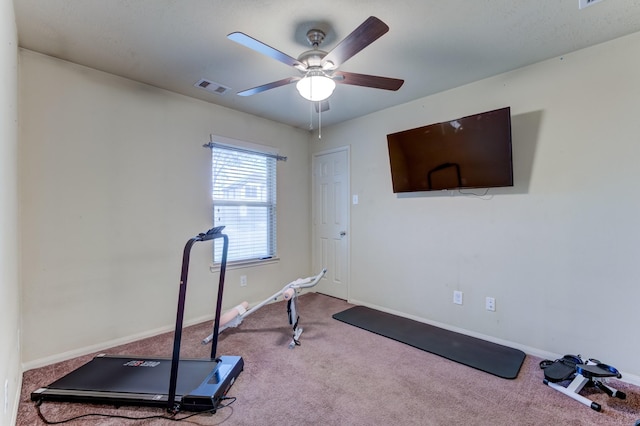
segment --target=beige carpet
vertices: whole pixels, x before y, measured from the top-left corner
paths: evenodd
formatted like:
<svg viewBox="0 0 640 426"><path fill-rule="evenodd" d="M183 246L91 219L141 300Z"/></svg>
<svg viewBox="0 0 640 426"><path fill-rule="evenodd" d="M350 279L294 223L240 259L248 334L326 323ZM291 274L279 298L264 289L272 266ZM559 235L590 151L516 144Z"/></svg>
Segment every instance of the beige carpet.
<svg viewBox="0 0 640 426"><path fill-rule="evenodd" d="M292 350L287 348L291 337L284 301L268 305L245 319L239 328L225 330L220 337L218 355L241 355L246 367L227 395L238 398L230 405L214 414L199 414L180 423L194 425L539 425L633 425L640 417L640 388L615 380L610 384L629 395L626 400L611 398L594 388L585 388L581 394L601 404L604 410L599 413L542 384L543 374L538 365L540 358L527 356L516 380L502 379L332 319L331 315L353 306L341 300L312 293L299 297L300 326L304 328L300 345ZM30 396L32 391L48 384L91 359L91 355L24 372L17 425L42 425ZM90 413L136 417L167 415L164 410L140 407L115 408L88 404L44 402L40 408L48 421L59 421ZM112 354L171 356L172 332L103 352ZM206 358L211 348L200 345L200 340L209 334L211 323L186 328L183 336L182 357ZM175 425L174 421L158 419L132 420L92 416L73 421L69 425ZM177 414L176 419L191 414L185 412Z"/></svg>

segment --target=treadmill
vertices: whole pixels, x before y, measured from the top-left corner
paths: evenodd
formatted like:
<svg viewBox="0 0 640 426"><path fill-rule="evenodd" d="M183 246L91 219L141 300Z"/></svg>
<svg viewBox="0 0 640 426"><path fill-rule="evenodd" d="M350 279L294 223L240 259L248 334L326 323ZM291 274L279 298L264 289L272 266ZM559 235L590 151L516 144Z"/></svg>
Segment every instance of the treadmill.
<svg viewBox="0 0 640 426"><path fill-rule="evenodd" d="M222 233L224 226L215 227L188 240L184 249L172 358L159 358L132 356L97 355L89 362L47 386L31 392L31 400L40 403L44 401L75 402L103 404L164 407L171 413L182 411L208 411L215 413L222 399L243 370L244 362L241 356L216 356L228 247L228 236ZM223 238L223 245L211 354L209 359L180 359L180 352L190 252L193 245L197 242L213 240Z"/></svg>

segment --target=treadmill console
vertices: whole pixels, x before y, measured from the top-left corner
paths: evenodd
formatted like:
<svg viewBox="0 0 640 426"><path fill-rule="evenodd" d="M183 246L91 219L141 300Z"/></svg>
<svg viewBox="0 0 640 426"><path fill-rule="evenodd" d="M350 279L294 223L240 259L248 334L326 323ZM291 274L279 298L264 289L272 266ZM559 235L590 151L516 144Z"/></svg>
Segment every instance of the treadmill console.
<svg viewBox="0 0 640 426"><path fill-rule="evenodd" d="M202 241L210 240L211 239L220 234L225 227L224 224L223 226L219 226L212 228L205 233L198 234L198 238Z"/></svg>

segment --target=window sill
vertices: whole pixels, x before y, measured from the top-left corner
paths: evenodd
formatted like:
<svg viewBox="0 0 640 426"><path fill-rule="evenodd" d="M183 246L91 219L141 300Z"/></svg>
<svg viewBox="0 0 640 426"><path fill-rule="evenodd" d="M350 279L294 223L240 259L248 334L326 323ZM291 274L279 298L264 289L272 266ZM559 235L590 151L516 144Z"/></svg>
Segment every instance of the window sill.
<svg viewBox="0 0 640 426"><path fill-rule="evenodd" d="M280 259L277 257L272 257L265 259L260 259L241 261L227 262L226 270L240 269L271 264L278 263ZM216 264L211 264L209 268L211 273L220 272L220 263L214 263Z"/></svg>

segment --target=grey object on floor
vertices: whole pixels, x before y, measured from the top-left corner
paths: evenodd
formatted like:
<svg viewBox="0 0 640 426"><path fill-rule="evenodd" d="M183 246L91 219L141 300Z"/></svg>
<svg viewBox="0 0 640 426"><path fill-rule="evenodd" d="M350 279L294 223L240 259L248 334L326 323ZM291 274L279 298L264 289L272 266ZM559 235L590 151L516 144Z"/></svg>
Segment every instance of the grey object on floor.
<svg viewBox="0 0 640 426"><path fill-rule="evenodd" d="M395 340L448 359L506 379L515 379L526 357L525 353L519 350L440 328L427 324L369 308L364 306L355 306L344 311L334 314L333 318L346 323Z"/></svg>

